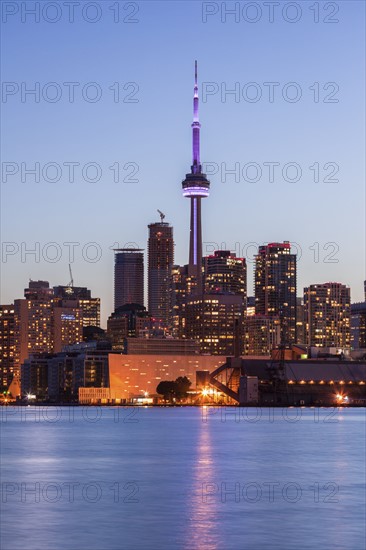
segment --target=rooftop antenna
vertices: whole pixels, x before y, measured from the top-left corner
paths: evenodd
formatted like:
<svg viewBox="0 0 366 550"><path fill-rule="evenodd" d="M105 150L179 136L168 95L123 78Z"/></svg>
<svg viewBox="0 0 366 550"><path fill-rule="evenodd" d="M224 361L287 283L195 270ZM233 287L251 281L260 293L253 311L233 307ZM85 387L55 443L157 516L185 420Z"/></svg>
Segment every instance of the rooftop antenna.
<svg viewBox="0 0 366 550"><path fill-rule="evenodd" d="M69 287L73 287L74 285L73 277L72 273L71 264L69 264L69 265L70 281L68 285Z"/></svg>
<svg viewBox="0 0 366 550"><path fill-rule="evenodd" d="M163 223L165 218L165 214L163 213L158 209L159 210L157 210L159 214L161 219L161 223Z"/></svg>

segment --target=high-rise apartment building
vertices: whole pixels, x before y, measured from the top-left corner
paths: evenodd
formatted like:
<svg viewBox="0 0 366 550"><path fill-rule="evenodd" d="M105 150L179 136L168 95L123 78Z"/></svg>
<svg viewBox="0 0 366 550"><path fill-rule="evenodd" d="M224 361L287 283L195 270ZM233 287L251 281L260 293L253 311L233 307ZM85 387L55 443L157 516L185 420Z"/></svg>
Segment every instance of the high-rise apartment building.
<svg viewBox="0 0 366 550"><path fill-rule="evenodd" d="M29 286L24 292L25 298L16 300L14 304L15 322L15 334L16 364L17 368L32 354L52 353L61 350L63 346L76 343L82 341L82 312L76 300L72 301L55 298L53 289L49 287L49 283L45 281L30 281Z"/></svg>
<svg viewBox="0 0 366 550"><path fill-rule="evenodd" d="M172 329L174 337L184 337L183 328L183 307L188 296L195 292L197 285L196 278L188 274L188 265L180 266L176 265L172 267L171 282L172 315Z"/></svg>
<svg viewBox="0 0 366 550"><path fill-rule="evenodd" d="M278 317L271 317L259 314L257 315L247 315L245 319L246 345L246 354L256 356L269 356L274 348L280 344L280 321Z"/></svg>
<svg viewBox="0 0 366 550"><path fill-rule="evenodd" d="M173 229L169 224L164 222L164 215L161 213L161 222L153 223L148 226L149 230L148 249L148 310L152 317L159 318L166 327L172 326L172 302L171 281L172 269L174 262L174 252Z"/></svg>
<svg viewBox="0 0 366 550"><path fill-rule="evenodd" d="M282 243L270 243L260 247L257 255L255 259L255 302L256 314L271 316L280 318L280 326L281 340L283 344L287 344L296 343L297 337L296 319L297 315L296 290L296 254L291 254L290 242L286 241Z"/></svg>
<svg viewBox="0 0 366 550"><path fill-rule="evenodd" d="M351 317L350 321L351 343L351 347L354 349L366 349L366 301L362 302L351 304Z"/></svg>
<svg viewBox="0 0 366 550"><path fill-rule="evenodd" d="M296 318L297 334L297 342L295 343L301 344L305 344L306 342L306 330L305 313L304 306L303 297L297 297L297 314Z"/></svg>
<svg viewBox="0 0 366 550"><path fill-rule="evenodd" d="M58 353L62 351L63 347L69 345L83 341L83 314L82 309L78 307L78 300L71 301L63 300L59 301L55 300L52 313L51 327L52 333L52 349L53 353Z"/></svg>
<svg viewBox="0 0 366 550"><path fill-rule="evenodd" d="M128 337L141 337L152 328L152 319L145 307L139 304L126 304L118 308L109 316L107 323L107 335L112 345L112 350L123 350L125 344L124 340Z"/></svg>
<svg viewBox="0 0 366 550"><path fill-rule="evenodd" d="M144 305L144 261L142 249L133 249L126 248L124 249L115 249L114 285L114 309L129 303Z"/></svg>
<svg viewBox="0 0 366 550"><path fill-rule="evenodd" d="M247 304L246 315L249 316L255 315L255 298L254 296L251 296L247 297Z"/></svg>
<svg viewBox="0 0 366 550"><path fill-rule="evenodd" d="M53 351L52 328L53 290L46 281L30 281L29 286L24 292L25 298L15 300L14 304L15 310L16 332L16 361L19 367L30 354L45 353L50 353Z"/></svg>
<svg viewBox="0 0 366 550"><path fill-rule="evenodd" d="M237 258L235 253L224 250L214 251L214 254L204 258L204 288L206 293L212 293L234 294L242 297L244 304L246 304L247 290L247 281L246 262L244 258Z"/></svg>
<svg viewBox="0 0 366 550"><path fill-rule="evenodd" d="M350 288L340 283L332 282L311 285L304 289L304 301L307 341L307 345L321 347L333 347L348 348L350 345Z"/></svg>
<svg viewBox="0 0 366 550"><path fill-rule="evenodd" d="M244 309L242 296L231 294L207 294L192 296L188 297L183 305L183 333L186 338L197 341L200 346L200 352L204 354L221 355L235 355L235 339L236 331L238 331L240 342L239 354L244 353L244 332L243 315Z"/></svg>
<svg viewBox="0 0 366 550"><path fill-rule="evenodd" d="M80 309L82 310L82 317L83 327L91 326L100 327L100 298L93 298L91 295L91 290L85 287L65 286L55 286L53 289L55 298L60 298L64 300L76 300Z"/></svg>
<svg viewBox="0 0 366 550"><path fill-rule="evenodd" d="M0 305L0 391L7 390L12 380L14 374L16 374L15 369L15 323L14 304L9 305Z"/></svg>

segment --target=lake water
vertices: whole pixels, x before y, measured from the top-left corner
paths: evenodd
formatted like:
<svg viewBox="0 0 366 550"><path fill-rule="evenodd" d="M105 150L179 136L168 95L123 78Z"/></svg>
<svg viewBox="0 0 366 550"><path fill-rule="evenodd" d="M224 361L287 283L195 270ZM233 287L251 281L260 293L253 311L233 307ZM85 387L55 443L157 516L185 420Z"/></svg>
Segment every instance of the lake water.
<svg viewBox="0 0 366 550"><path fill-rule="evenodd" d="M1 550L181 550L284 550L337 549L364 550L366 546L365 513L365 409L293 408L289 409L187 408L111 408L1 407Z"/></svg>

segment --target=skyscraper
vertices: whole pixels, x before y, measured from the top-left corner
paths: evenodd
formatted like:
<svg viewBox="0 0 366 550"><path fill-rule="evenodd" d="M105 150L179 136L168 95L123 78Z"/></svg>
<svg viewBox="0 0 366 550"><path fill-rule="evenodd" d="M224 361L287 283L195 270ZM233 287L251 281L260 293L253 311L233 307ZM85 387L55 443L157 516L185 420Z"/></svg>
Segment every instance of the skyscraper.
<svg viewBox="0 0 366 550"><path fill-rule="evenodd" d="M246 262L245 258L237 258L236 254L225 250L218 250L211 255L204 258L204 287L206 293L217 292L238 295L242 297L245 307L247 294L247 281Z"/></svg>
<svg viewBox="0 0 366 550"><path fill-rule="evenodd" d="M307 345L319 347L330 347L334 346L344 348L350 347L350 288L340 283L328 282L329 283L311 285L304 289L304 300L307 340Z"/></svg>
<svg viewBox="0 0 366 550"><path fill-rule="evenodd" d="M17 299L14 303L15 311L16 333L16 358L17 366L20 366L31 353L49 353L53 352L52 327L53 290L47 281L30 281L28 288L24 290L25 299Z"/></svg>
<svg viewBox="0 0 366 550"><path fill-rule="evenodd" d="M300 344L305 344L306 340L305 319L303 297L297 297L297 317L296 321L297 329L297 343Z"/></svg>
<svg viewBox="0 0 366 550"><path fill-rule="evenodd" d="M95 298L91 297L91 292L87 287L64 286L53 286L55 298L60 298L64 300L76 300L79 308L82 310L82 319L83 327L92 326L100 327L100 298Z"/></svg>
<svg viewBox="0 0 366 550"><path fill-rule="evenodd" d="M160 319L166 327L172 325L172 306L171 283L172 268L174 261L174 252L173 229L169 224L164 222L164 215L161 213L161 222L153 223L148 226L149 230L148 249L148 311L152 316Z"/></svg>
<svg viewBox="0 0 366 550"><path fill-rule="evenodd" d="M13 377L15 362L15 324L14 305L0 305L0 390L8 389Z"/></svg>
<svg viewBox="0 0 366 550"><path fill-rule="evenodd" d="M272 316L280 318L280 326L281 342L287 344L296 343L297 336L296 331L296 316L297 312L296 293L296 254L291 254L290 242L286 241L282 243L270 243L260 247L255 260L255 302L256 314Z"/></svg>
<svg viewBox="0 0 366 550"><path fill-rule="evenodd" d="M109 316L107 323L107 335L112 344L112 350L124 350L124 340L128 337L139 337L151 327L151 317L148 313L143 305L130 303L119 307Z"/></svg>
<svg viewBox="0 0 366 550"><path fill-rule="evenodd" d="M51 353L61 350L63 346L76 343L82 341L82 312L76 300L64 300L60 298L55 298L53 290L47 281L30 281L29 286L24 292L25 298L16 300L14 304L15 320L15 337L16 365L17 369L31 354Z"/></svg>
<svg viewBox="0 0 366 550"><path fill-rule="evenodd" d="M133 249L126 248L124 249L115 249L114 289L114 309L129 303L144 305L144 262L142 249Z"/></svg>
<svg viewBox="0 0 366 550"><path fill-rule="evenodd" d="M172 310L173 323L172 321L173 335L180 338L184 336L183 323L183 309L185 301L193 292L196 287L196 282L195 277L188 275L188 265L181 266L177 265L172 267L171 284Z"/></svg>
<svg viewBox="0 0 366 550"><path fill-rule="evenodd" d="M205 354L220 355L234 355L235 351L235 336L236 326L239 330L240 344L239 355L244 352L243 298L239 295L223 293L198 295L192 295L188 297L183 305L184 318L183 319L183 326L184 336L199 343L201 353Z"/></svg>
<svg viewBox="0 0 366 550"><path fill-rule="evenodd" d="M83 341L83 313L76 300L69 301L65 300L59 300L55 299L52 314L52 320L51 324L52 334L52 345L53 353L57 353L61 352L64 346L71 345Z"/></svg>
<svg viewBox="0 0 366 550"><path fill-rule="evenodd" d="M364 281L364 300L365 301L351 304L350 332L351 344L352 349L356 349L357 350L361 349L366 350L366 281Z"/></svg>
<svg viewBox="0 0 366 550"><path fill-rule="evenodd" d="M191 203L190 222L190 230L189 253L188 276L195 277L197 284L196 290L198 294L202 292L202 234L201 211L201 199L209 196L210 183L205 174L202 173L202 167L200 159L200 131L201 125L199 121L199 105L197 75L197 60L195 63L195 78L193 108L192 138L193 152L193 160L190 172L182 183L183 196L189 198Z"/></svg>
<svg viewBox="0 0 366 550"><path fill-rule="evenodd" d="M280 344L280 322L278 317L273 317L257 314L259 315L248 315L245 320L246 340L246 354L255 356L270 355L273 348Z"/></svg>
<svg viewBox="0 0 366 550"><path fill-rule="evenodd" d="M351 337L351 347L354 349L362 349L366 350L366 301L363 302L351 304L350 333Z"/></svg>

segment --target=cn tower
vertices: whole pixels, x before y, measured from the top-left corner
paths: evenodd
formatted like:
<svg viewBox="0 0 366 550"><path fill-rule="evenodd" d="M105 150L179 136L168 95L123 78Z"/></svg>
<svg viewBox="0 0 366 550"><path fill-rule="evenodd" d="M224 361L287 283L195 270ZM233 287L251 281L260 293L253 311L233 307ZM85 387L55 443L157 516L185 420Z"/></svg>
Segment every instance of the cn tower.
<svg viewBox="0 0 366 550"><path fill-rule="evenodd" d="M201 199L209 196L210 183L202 170L200 159L200 131L201 125L199 121L199 103L197 77L197 60L195 63L195 78L193 108L192 139L193 149L193 160L190 172L182 183L183 196L189 198L191 203L190 226L190 235L189 254L188 275L193 276L196 280L198 293L202 292L202 238L201 215Z"/></svg>

